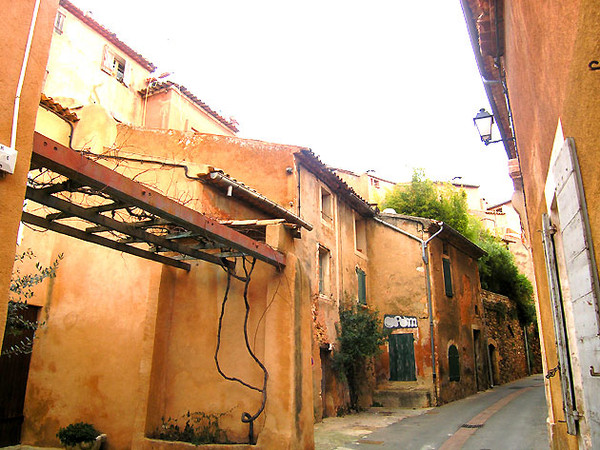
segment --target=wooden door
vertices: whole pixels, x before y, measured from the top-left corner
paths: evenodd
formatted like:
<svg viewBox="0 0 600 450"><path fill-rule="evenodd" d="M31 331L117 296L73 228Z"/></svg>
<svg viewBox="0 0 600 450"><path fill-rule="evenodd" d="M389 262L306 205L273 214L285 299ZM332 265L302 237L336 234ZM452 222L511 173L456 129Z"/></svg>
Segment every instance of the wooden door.
<svg viewBox="0 0 600 450"><path fill-rule="evenodd" d="M18 344L27 338L33 339L34 335L33 330L21 329L19 335L15 335L6 327L0 360L0 447L19 444L21 436L21 428L23 421L23 409L31 354L5 354L12 347ZM39 307L28 305L28 307L18 312L19 316L25 320L33 322L37 321Z"/></svg>
<svg viewBox="0 0 600 450"><path fill-rule="evenodd" d="M390 381L416 381L416 372L414 350L414 338L412 333L406 333L404 334L392 334L389 338L390 377Z"/></svg>

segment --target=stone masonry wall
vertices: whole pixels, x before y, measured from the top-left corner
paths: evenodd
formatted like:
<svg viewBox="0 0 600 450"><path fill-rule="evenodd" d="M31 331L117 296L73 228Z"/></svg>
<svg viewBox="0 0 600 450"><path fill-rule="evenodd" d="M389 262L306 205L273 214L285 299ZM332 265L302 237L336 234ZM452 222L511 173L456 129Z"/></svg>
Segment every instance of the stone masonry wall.
<svg viewBox="0 0 600 450"><path fill-rule="evenodd" d="M510 299L504 296L487 291L482 290L482 299L484 307L488 336L488 347L495 385L503 384L529 375L526 355L524 331L518 320L516 307ZM527 336L530 355L531 373L541 373L541 359L538 333L535 324L527 327Z"/></svg>

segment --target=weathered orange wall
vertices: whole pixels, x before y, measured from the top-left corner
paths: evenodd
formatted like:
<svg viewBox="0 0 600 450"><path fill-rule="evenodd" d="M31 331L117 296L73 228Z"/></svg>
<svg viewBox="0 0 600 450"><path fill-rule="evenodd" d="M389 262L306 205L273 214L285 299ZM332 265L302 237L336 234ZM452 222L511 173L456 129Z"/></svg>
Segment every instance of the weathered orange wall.
<svg viewBox="0 0 600 450"><path fill-rule="evenodd" d="M145 86L145 81L150 72L119 50L111 43L64 8L60 6L60 12L65 15L62 34L52 32L52 41L47 68L48 73L43 89L45 94L60 102L62 106L69 107L96 104L103 106L120 121L137 124L141 123L142 111L142 101L137 91ZM112 75L101 70L105 44L112 51L127 61L129 87L120 82Z"/></svg>
<svg viewBox="0 0 600 450"><path fill-rule="evenodd" d="M235 136L235 133L223 125L178 91L178 87L174 86L168 91L155 94L143 99L146 108L145 116L145 120L142 125L148 128L170 129L186 131L193 131L205 133L211 133L230 136Z"/></svg>
<svg viewBox="0 0 600 450"><path fill-rule="evenodd" d="M211 165L224 171L242 182L247 184L272 200L289 209L293 212L297 212L296 197L296 186L294 178L285 171L287 167L294 167L293 153L298 147L242 139L234 137L167 130L145 130L119 125L119 134L114 148L128 152L149 154L155 156L168 158L171 160ZM265 168L270 168L265 176Z"/></svg>
<svg viewBox="0 0 600 450"><path fill-rule="evenodd" d="M108 449L156 448L145 436L161 425L161 417L179 417L187 412L225 413L220 422L231 441L244 442L249 428L239 420L242 411L254 412L260 404L260 394L219 378L213 360L219 309L226 288L223 269L202 262L194 263L190 273L171 268L48 232L41 234L27 230L23 245L33 247L43 265L50 263L59 251L65 254L56 277L33 302L42 306L46 325L40 331L34 347L26 403L23 443L55 446L57 427L79 420L91 422L108 435ZM257 448L312 448L312 383L310 353L312 343L309 274L294 255L297 244L282 225L267 228L267 242L288 253L286 269L278 271L258 261L250 287L249 299L252 310L249 320L250 343L270 371L266 412L255 424L255 433L259 436ZM260 218L262 214L198 181L186 179L183 170L136 163L120 164L119 171L186 202L191 207L210 212L215 217ZM239 281L232 281L229 304L224 321L221 360L226 371L259 385L263 376L245 352L242 330L243 307ZM136 137L147 158L180 155L181 149L177 143L151 146L155 132L132 131L123 126L120 132Z"/></svg>
<svg viewBox="0 0 600 450"><path fill-rule="evenodd" d="M373 223L369 228L370 251L369 256L370 282L369 298L383 318L384 314L413 316L418 318L418 329L405 329L400 331L413 333L415 340L415 358L417 382L433 391L432 377L429 316L427 306L425 267L421 254L421 246L419 242L381 224ZM423 238L422 227L418 230L417 223L396 219L394 225L419 238ZM377 380L380 385L385 385L390 375L387 348L377 374Z"/></svg>
<svg viewBox="0 0 600 450"><path fill-rule="evenodd" d="M40 5L20 101L16 148L19 153L14 175L0 176L0 211L2 211L0 226L0 298L7 299L15 251L15 247L25 190L26 178L29 166L35 121L50 43L51 36L58 0L43 0ZM6 0L1 3L2 12L0 23L5 31L0 44L0 103L0 143L9 146L11 142L11 134L15 97L35 2L31 0L15 2ZM7 305L4 300L0 302L0 336L4 335Z"/></svg>
<svg viewBox="0 0 600 450"><path fill-rule="evenodd" d="M527 1L506 2L506 59L507 77L520 155L520 164L524 182L529 230L531 236L536 279L544 281L537 284L538 304L538 321L542 335L543 359L545 372L557 365L554 330L551 308L546 280L546 272L540 231L542 214L546 212L544 188L556 130L560 119L564 136L575 138L588 206L595 250L598 256L600 213L597 202L600 186L597 175L600 168L597 156L597 138L600 115L600 100L597 96L599 73L588 70L588 62L599 58L596 35L600 2L575 0L568 2L554 1L546 2L543 9ZM550 436L553 448L577 448L575 438L567 435L563 419L561 390L559 377L552 377L546 383L546 394L548 399Z"/></svg>
<svg viewBox="0 0 600 450"><path fill-rule="evenodd" d="M479 274L476 260L470 257L450 243L447 244L449 258L451 262L451 273L454 296L446 297L442 265L442 240L434 239L430 244L430 263L435 330L435 343L438 372L439 400L444 403L462 398L477 392L476 373L479 381L479 391L489 387L489 376L485 343L486 337L483 321L483 306L481 300ZM450 344L455 344L460 354L460 381L449 381L448 351ZM480 330L479 359L475 369L473 329Z"/></svg>
<svg viewBox="0 0 600 450"><path fill-rule="evenodd" d="M130 448L133 429L143 390L143 367L149 362L145 350L148 330L146 322L156 304L161 269L161 265L48 232L41 235L28 230L25 234L22 246L33 248L42 264L47 264L59 253L65 254L58 270L58 276L47 284L44 295L36 296L32 303L43 307L41 315L46 324L38 331L31 362L25 406L22 443L38 445L57 445L56 433L59 427L78 421L91 422L100 430L109 434L109 448Z"/></svg>

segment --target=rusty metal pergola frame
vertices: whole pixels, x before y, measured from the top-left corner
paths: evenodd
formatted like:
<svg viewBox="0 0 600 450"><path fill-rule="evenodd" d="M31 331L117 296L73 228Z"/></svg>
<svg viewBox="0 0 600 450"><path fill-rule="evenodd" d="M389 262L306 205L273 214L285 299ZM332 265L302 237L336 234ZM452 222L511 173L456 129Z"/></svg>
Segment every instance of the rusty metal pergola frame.
<svg viewBox="0 0 600 450"><path fill-rule="evenodd" d="M28 182L25 198L53 211L41 215L26 211L21 214L23 222L140 257L186 270L191 268L185 259L197 259L220 265L228 265L230 256L249 255L278 268L285 266L285 256L265 243L253 239L169 198L164 195L40 134L35 132L31 166L31 170L46 170L54 175L51 182Z"/></svg>

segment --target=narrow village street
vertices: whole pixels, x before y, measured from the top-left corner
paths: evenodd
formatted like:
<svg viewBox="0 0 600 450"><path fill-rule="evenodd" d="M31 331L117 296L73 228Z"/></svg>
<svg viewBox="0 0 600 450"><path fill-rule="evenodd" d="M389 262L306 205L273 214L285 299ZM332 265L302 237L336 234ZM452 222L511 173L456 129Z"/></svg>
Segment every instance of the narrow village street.
<svg viewBox="0 0 600 450"><path fill-rule="evenodd" d="M542 375L534 375L436 408L426 408L417 410L396 408L371 408L368 412L337 418L327 418L315 427L315 449L320 450L338 450L362 448L393 449L411 450L416 449L514 449L549 449L546 427L546 408Z"/></svg>

